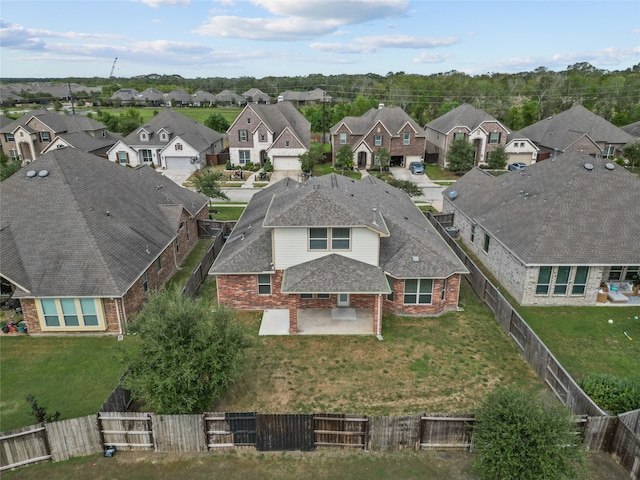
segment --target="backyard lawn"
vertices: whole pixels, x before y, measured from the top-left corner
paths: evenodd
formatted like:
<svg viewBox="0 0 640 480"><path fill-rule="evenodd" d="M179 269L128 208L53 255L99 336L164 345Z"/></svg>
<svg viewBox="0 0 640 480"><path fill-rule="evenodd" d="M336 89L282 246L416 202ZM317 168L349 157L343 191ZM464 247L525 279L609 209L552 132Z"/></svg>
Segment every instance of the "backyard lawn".
<svg viewBox="0 0 640 480"><path fill-rule="evenodd" d="M231 125L243 109L239 107L217 108L214 107L210 108L205 107L201 108L186 108L176 107L174 110L204 125L204 121L213 113L220 113ZM154 112L158 112L167 107L133 107L141 113L144 123L154 116ZM100 110L115 115L119 115L126 111L129 107L116 108L108 107L100 107ZM99 119L98 115L94 115L94 118Z"/></svg>

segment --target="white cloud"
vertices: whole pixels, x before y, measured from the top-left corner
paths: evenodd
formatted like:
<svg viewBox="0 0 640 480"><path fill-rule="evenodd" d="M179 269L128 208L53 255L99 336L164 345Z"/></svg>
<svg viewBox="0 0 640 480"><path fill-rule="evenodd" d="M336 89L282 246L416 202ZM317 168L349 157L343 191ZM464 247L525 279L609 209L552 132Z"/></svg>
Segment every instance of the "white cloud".
<svg viewBox="0 0 640 480"><path fill-rule="evenodd" d="M252 3L263 8L273 14L288 17L298 17L312 19L321 19L337 21L343 24L357 24L377 19L404 16L409 12L409 0L275 0L252 0Z"/></svg>
<svg viewBox="0 0 640 480"><path fill-rule="evenodd" d="M401 35L384 35L380 36L362 37L355 38L352 43L327 43L315 42L310 45L311 48L321 51L335 53L351 54L356 53L360 54L376 52L383 49L396 48L418 49L444 47L455 45L460 40L454 37L438 38L432 38Z"/></svg>
<svg viewBox="0 0 640 480"><path fill-rule="evenodd" d="M440 54L432 52L422 52L413 59L413 63L419 64L430 63L428 64L437 63L441 63L449 59L453 58L453 55L449 54Z"/></svg>
<svg viewBox="0 0 640 480"><path fill-rule="evenodd" d="M231 38L238 38L264 41L287 40L294 40L315 37L335 32L340 24L330 21L322 21L300 18L274 18L270 19L233 17L229 16L217 16L209 19L208 23L195 30L197 34Z"/></svg>
<svg viewBox="0 0 640 480"><path fill-rule="evenodd" d="M324 52L330 53L345 54L361 54L372 53L375 49L369 46L360 44L327 43L320 43L318 42L310 44L310 48Z"/></svg>
<svg viewBox="0 0 640 480"><path fill-rule="evenodd" d="M3 47L22 50L47 49L47 44L46 39L88 40L86 39L99 40L113 40L121 37L109 34L100 34L76 32L57 32L49 30L24 28L20 25L12 24L3 20L0 24L0 42Z"/></svg>
<svg viewBox="0 0 640 480"><path fill-rule="evenodd" d="M190 5L191 1L189 0L133 0L138 1L147 5L154 8L158 8L162 6L186 6Z"/></svg>

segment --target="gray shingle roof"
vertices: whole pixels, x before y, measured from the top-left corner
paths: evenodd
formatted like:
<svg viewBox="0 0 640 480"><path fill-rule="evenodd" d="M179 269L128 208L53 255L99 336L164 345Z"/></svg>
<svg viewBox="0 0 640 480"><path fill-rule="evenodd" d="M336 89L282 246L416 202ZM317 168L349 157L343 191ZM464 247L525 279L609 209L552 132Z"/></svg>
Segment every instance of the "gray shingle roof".
<svg viewBox="0 0 640 480"><path fill-rule="evenodd" d="M275 132L276 136L281 134L288 127L299 139L305 148L310 149L311 129L310 122L289 102L284 101L273 104L252 104L247 108L250 108L258 115L268 128Z"/></svg>
<svg viewBox="0 0 640 480"><path fill-rule="evenodd" d="M620 128L628 134L634 137L639 138L640 138L640 121L639 121L620 127Z"/></svg>
<svg viewBox="0 0 640 480"><path fill-rule="evenodd" d="M270 227L264 228L263 223L286 227L287 220L302 226L332 225L345 226L352 220L354 226L373 225L373 207L381 221L377 221L380 230L389 232L389 236L380 239L380 267L395 278L444 278L456 273L467 273L467 270L411 200L404 192L370 176L358 181L334 174L314 178L302 184L288 178L262 190L253 197L211 269L212 274L256 273L273 270L272 261L272 244ZM299 212L293 212L289 205L300 204ZM344 205L350 205L354 211L349 213ZM335 213L337 218L333 219L326 212Z"/></svg>
<svg viewBox="0 0 640 480"><path fill-rule="evenodd" d="M447 133L456 126L466 126L473 130L484 122L491 121L497 121L494 117L483 111L475 108L468 104L463 104L428 123L426 127L443 133Z"/></svg>
<svg viewBox="0 0 640 480"><path fill-rule="evenodd" d="M115 144L117 141L123 139L120 135L109 134L104 137L95 137L86 132L75 132L73 133L63 133L58 135L58 137L66 141L74 148L76 148L86 152L93 152L98 150L107 148Z"/></svg>
<svg viewBox="0 0 640 480"><path fill-rule="evenodd" d="M531 165L523 172L510 172L495 178L476 167L442 193L446 197L454 189L458 194L452 204L486 231L526 264L613 265L637 265L640 261L640 179L617 165L611 170L606 168L606 160L596 159L578 151L561 154L555 161L549 160ZM595 167L590 171L584 168L588 162Z"/></svg>
<svg viewBox="0 0 640 480"><path fill-rule="evenodd" d="M32 296L122 296L139 276L174 239L179 227L179 217L175 211L184 208L192 217L208 204L207 198L176 185L149 167L130 169L77 149L65 148L47 153L3 182L0 200L0 274L27 288ZM50 172L46 177L28 178L26 174L29 170Z"/></svg>
<svg viewBox="0 0 640 480"><path fill-rule="evenodd" d="M67 115L50 112L43 110L37 110L26 114L9 124L5 125L0 129L1 133L11 133L19 126L24 126L33 117L35 117L53 130L56 134L63 133L71 133L83 131L93 131L106 128L105 125L95 120L84 115Z"/></svg>
<svg viewBox="0 0 640 480"><path fill-rule="evenodd" d="M384 107L382 108L372 108L360 117L346 117L331 128L330 131L333 135L343 123L347 126L353 135L365 135L376 123L380 122L389 130L392 135L397 135L405 124L408 123L416 130L418 136L425 136L424 129L399 107Z"/></svg>
<svg viewBox="0 0 640 480"><path fill-rule="evenodd" d="M282 282L282 293L356 293L367 294L378 293L387 294L391 292L389 285L381 268L340 255L331 254L291 267L285 271Z"/></svg>
<svg viewBox="0 0 640 480"><path fill-rule="evenodd" d="M521 133L539 145L552 149L556 148L563 151L582 136L587 135L594 141L598 143L615 144L626 144L633 141L634 137L582 106L577 105L559 114L549 117L522 129Z"/></svg>

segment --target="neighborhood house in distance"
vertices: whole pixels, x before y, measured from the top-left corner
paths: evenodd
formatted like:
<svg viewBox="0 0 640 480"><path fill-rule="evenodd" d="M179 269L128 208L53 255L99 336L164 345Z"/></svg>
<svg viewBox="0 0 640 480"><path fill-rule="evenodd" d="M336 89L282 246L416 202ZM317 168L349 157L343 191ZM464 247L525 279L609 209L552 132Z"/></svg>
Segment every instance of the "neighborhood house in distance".
<svg viewBox="0 0 640 480"><path fill-rule="evenodd" d="M198 220L208 220L208 198L179 186L148 166L126 168L74 148L64 148L47 153L2 182L0 204L0 276L11 284L14 298L20 299L23 316L31 333L87 332L113 334L124 333L130 317L142 307L147 291L163 287L198 241Z"/></svg>
<svg viewBox="0 0 640 480"><path fill-rule="evenodd" d="M520 305L596 305L599 293L605 293L611 303L629 304L640 298L634 295L632 281L640 272L640 181L638 177L606 159L593 157L586 153L572 151L530 166L525 169L494 176L476 167L443 192L444 200L443 213L453 213L455 226L462 241Z"/></svg>
<svg viewBox="0 0 640 480"><path fill-rule="evenodd" d="M382 313L386 311L401 315L430 316L457 309L461 276L469 272L413 202L404 192L370 176L357 181L337 174L329 174L300 183L288 177L259 192L252 198L209 272L216 277L218 301L233 308L263 310L282 313L282 331L292 334L313 332L316 321L347 318L365 323L364 333L380 335L382 328Z"/></svg>

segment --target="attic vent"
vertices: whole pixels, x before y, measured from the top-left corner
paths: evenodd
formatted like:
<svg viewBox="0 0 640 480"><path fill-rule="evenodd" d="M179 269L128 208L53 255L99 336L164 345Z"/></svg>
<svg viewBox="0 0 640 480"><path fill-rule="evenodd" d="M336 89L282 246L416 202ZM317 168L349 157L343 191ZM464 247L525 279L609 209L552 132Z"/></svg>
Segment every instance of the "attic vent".
<svg viewBox="0 0 640 480"><path fill-rule="evenodd" d="M611 163L609 162L605 164L605 167L606 169L611 171L614 170L615 167L613 163Z"/></svg>
<svg viewBox="0 0 640 480"><path fill-rule="evenodd" d="M453 190L448 193L449 198L453 199L452 200L457 198L458 194L459 193L455 190Z"/></svg>
<svg viewBox="0 0 640 480"><path fill-rule="evenodd" d="M39 177L47 177L49 174L48 170L41 170L38 174Z"/></svg>
<svg viewBox="0 0 640 480"><path fill-rule="evenodd" d="M29 170L26 175L29 178L34 178L37 174L38 173L34 170Z"/></svg>
<svg viewBox="0 0 640 480"><path fill-rule="evenodd" d="M585 163L584 166L584 168L588 171L592 171L594 168L593 164L589 163Z"/></svg>
<svg viewBox="0 0 640 480"><path fill-rule="evenodd" d="M414 255L411 257L413 262L419 262L420 258L418 257L420 256Z"/></svg>

